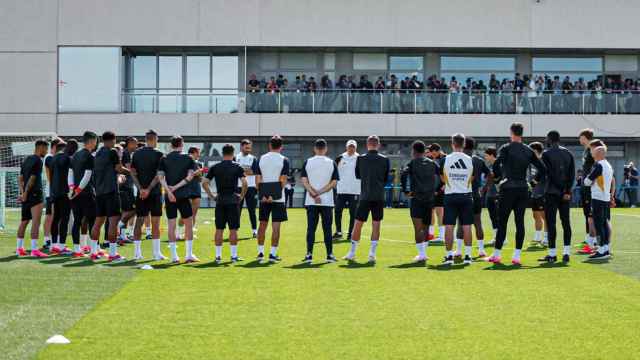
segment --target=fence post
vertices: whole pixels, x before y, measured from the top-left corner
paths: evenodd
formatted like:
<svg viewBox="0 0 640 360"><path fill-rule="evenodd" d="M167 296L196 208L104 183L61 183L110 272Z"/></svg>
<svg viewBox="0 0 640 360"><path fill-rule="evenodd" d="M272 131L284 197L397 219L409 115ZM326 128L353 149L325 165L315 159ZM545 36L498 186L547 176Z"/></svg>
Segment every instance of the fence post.
<svg viewBox="0 0 640 360"><path fill-rule="evenodd" d="M349 104L350 106L349 101L350 93L346 91L342 92L345 94L346 98L346 113L349 113Z"/></svg>
<svg viewBox="0 0 640 360"><path fill-rule="evenodd" d="M383 109L383 94L384 96L383 92L380 92L380 113L382 114L384 112Z"/></svg>
<svg viewBox="0 0 640 360"><path fill-rule="evenodd" d="M312 113L315 113L315 92L311 92L312 100Z"/></svg>
<svg viewBox="0 0 640 360"><path fill-rule="evenodd" d="M414 114L418 113L417 112L417 91L415 91L414 94Z"/></svg>

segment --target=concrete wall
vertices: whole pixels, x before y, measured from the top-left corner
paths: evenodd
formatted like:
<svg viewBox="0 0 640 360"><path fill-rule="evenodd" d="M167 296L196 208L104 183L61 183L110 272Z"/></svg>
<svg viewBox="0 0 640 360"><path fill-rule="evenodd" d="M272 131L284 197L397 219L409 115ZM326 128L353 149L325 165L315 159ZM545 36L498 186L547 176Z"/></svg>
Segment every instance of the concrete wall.
<svg viewBox="0 0 640 360"><path fill-rule="evenodd" d="M544 137L549 130L556 129L564 136L573 138L582 128L595 127L597 137L626 139L640 136L640 115L502 115L382 114L196 114L147 114L58 114L57 130L62 135L79 135L89 126L95 131L116 130L119 135L140 135L151 127L164 136L178 134L186 136L239 137L244 136L253 137L277 135L300 137L364 137L371 134L387 137L415 138L420 137L447 137L456 132L460 132L480 138L507 138L510 124L516 121L522 122L525 126L525 136L536 137ZM607 124L599 127L594 124ZM28 131L27 124L23 130Z"/></svg>
<svg viewBox="0 0 640 360"><path fill-rule="evenodd" d="M442 47L562 48L640 48L640 39L635 35L640 3L636 0L539 0L487 0L479 1L457 0L322 0L109 0L59 0L58 36L60 45L238 45L263 46L311 46Z"/></svg>

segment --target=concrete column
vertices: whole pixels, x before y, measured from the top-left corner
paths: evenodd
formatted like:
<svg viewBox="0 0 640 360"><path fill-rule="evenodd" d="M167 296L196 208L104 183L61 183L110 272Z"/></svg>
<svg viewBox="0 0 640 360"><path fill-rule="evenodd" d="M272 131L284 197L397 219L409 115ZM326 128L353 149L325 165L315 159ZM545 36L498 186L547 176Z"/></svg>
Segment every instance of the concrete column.
<svg viewBox="0 0 640 360"><path fill-rule="evenodd" d="M440 53L429 52L425 54L424 61L424 69L425 79L434 74L440 75Z"/></svg>
<svg viewBox="0 0 640 360"><path fill-rule="evenodd" d="M353 52L349 51L336 51L335 66L336 78L343 74L347 75L351 75L354 71L353 66L354 68L353 61Z"/></svg>
<svg viewBox="0 0 640 360"><path fill-rule="evenodd" d="M526 74L531 74L533 73L532 66L532 57L530 53L526 52L527 53L521 53L516 56L516 73L520 73L522 76Z"/></svg>

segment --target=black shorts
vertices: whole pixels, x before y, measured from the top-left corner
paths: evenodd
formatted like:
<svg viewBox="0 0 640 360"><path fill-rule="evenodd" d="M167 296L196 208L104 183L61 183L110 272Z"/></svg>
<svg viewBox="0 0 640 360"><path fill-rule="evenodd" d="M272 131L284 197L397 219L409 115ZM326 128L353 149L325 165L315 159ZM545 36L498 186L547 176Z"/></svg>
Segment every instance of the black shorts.
<svg viewBox="0 0 640 360"><path fill-rule="evenodd" d="M432 200L426 200L420 199L414 197L414 198L410 199L410 214L411 218L418 218L422 220L423 224L427 225L431 225L432 218L433 202Z"/></svg>
<svg viewBox="0 0 640 360"><path fill-rule="evenodd" d="M533 211L544 211L545 205L544 207L545 203L544 197L531 197L530 202L530 206L532 210Z"/></svg>
<svg viewBox="0 0 640 360"><path fill-rule="evenodd" d="M470 225L474 223L473 208L473 198L471 194L451 194L445 195L444 202L444 225L456 225L459 219L461 225Z"/></svg>
<svg viewBox="0 0 640 360"><path fill-rule="evenodd" d="M45 215L52 215L52 207L53 203L51 197L46 197L45 202Z"/></svg>
<svg viewBox="0 0 640 360"><path fill-rule="evenodd" d="M199 194L192 194L187 197L191 200L196 199L201 199L201 195Z"/></svg>
<svg viewBox="0 0 640 360"><path fill-rule="evenodd" d="M288 220L287 212L286 208L285 203L275 202L267 203L261 201L259 209L259 221L268 221L271 215L272 222L283 222Z"/></svg>
<svg viewBox="0 0 640 360"><path fill-rule="evenodd" d="M480 194L474 194L473 197L473 214L476 215L481 214L483 206L482 202L482 198Z"/></svg>
<svg viewBox="0 0 640 360"><path fill-rule="evenodd" d="M216 204L215 213L215 223L216 229L223 230L228 225L229 230L235 230L239 229L240 221L240 212L238 204Z"/></svg>
<svg viewBox="0 0 640 360"><path fill-rule="evenodd" d="M384 210L384 201L377 201L359 200L356 212L356 219L360 221L366 222L368 219L369 213L371 213L372 219L374 221L379 221L383 220Z"/></svg>
<svg viewBox="0 0 640 360"><path fill-rule="evenodd" d="M584 216L587 217L592 217L591 198L591 189L590 187L582 186L581 189L581 203L583 211Z"/></svg>
<svg viewBox="0 0 640 360"><path fill-rule="evenodd" d="M124 212L134 211L135 199L133 189L124 189L119 192L120 199L121 205L121 210Z"/></svg>
<svg viewBox="0 0 640 360"><path fill-rule="evenodd" d="M444 205L444 193L442 193L438 192L434 197L434 207L443 207Z"/></svg>
<svg viewBox="0 0 640 360"><path fill-rule="evenodd" d="M112 217L121 215L120 197L117 192L107 193L109 194L96 195L96 217Z"/></svg>
<svg viewBox="0 0 640 360"><path fill-rule="evenodd" d="M154 193L156 194L151 194L143 200L138 196L135 201L136 215L140 217L145 217L149 215L149 214L153 217L158 217L162 215L162 197L160 193Z"/></svg>
<svg viewBox="0 0 640 360"><path fill-rule="evenodd" d="M35 198L37 199L29 199L25 202L21 204L21 221L28 221L32 220L32 216L31 209L35 206L39 205L43 202L41 198L39 199Z"/></svg>
<svg viewBox="0 0 640 360"><path fill-rule="evenodd" d="M92 220L95 219L97 206L96 203L96 199L93 193L86 192L82 192L75 197L71 201L71 205L74 216L74 218L77 216L81 216L86 219Z"/></svg>
<svg viewBox="0 0 640 360"><path fill-rule="evenodd" d="M189 198L181 198L177 199L174 203L170 202L168 198L165 198L165 205L166 215L168 219L176 219L179 211L181 219L187 219L192 217L193 213L191 203Z"/></svg>

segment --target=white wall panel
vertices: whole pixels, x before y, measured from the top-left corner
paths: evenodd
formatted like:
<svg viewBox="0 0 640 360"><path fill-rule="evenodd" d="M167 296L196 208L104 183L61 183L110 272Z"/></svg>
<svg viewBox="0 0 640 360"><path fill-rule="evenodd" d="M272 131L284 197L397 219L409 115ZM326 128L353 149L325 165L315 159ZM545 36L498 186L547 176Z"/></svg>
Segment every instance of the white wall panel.
<svg viewBox="0 0 640 360"><path fill-rule="evenodd" d="M0 113L56 113L56 53L0 53Z"/></svg>
<svg viewBox="0 0 640 360"><path fill-rule="evenodd" d="M57 15L58 0L2 0L0 3L0 51L55 51L56 47Z"/></svg>

